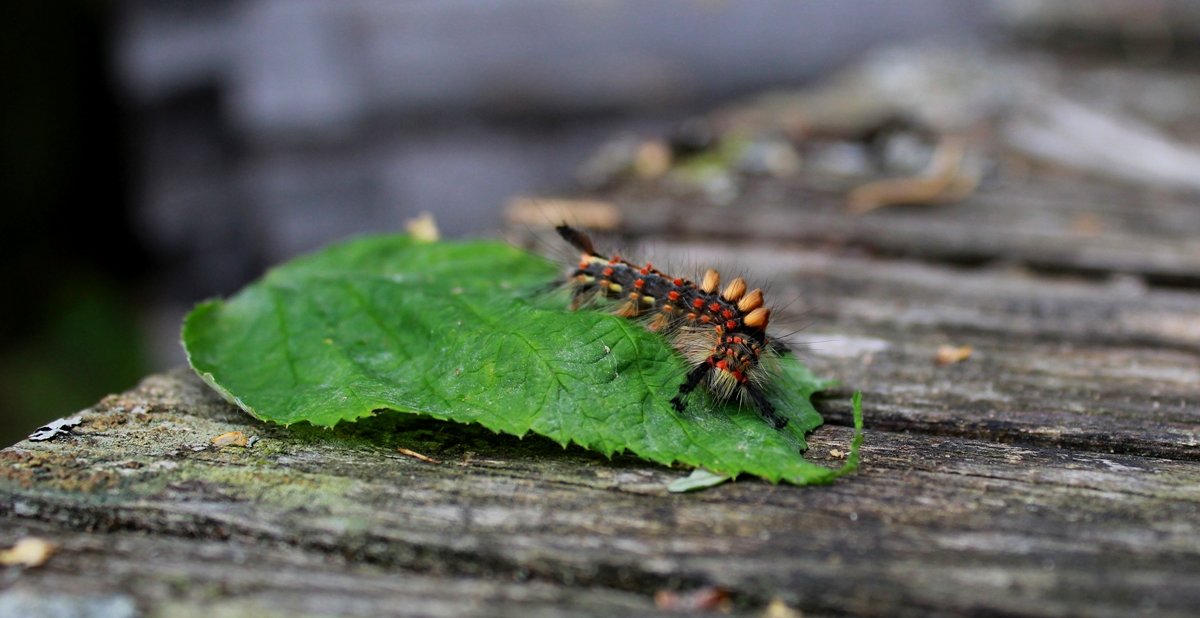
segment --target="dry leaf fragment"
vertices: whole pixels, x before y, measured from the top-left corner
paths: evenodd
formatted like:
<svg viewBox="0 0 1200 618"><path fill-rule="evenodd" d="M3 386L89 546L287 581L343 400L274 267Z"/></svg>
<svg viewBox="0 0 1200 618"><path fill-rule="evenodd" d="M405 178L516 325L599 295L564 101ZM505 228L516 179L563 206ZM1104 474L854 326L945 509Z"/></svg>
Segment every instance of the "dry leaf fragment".
<svg viewBox="0 0 1200 618"><path fill-rule="evenodd" d="M19 540L11 548L0 551L0 565L7 566L17 565L27 567L37 567L45 563L57 549L57 545L47 540L36 537L27 537Z"/></svg>
<svg viewBox="0 0 1200 618"><path fill-rule="evenodd" d="M397 450L399 453L412 458L429 463L437 464L441 462L437 460L412 450L398 446Z"/></svg>
<svg viewBox="0 0 1200 618"><path fill-rule="evenodd" d="M242 431L230 431L217 436L211 439L211 444L215 447L236 446L245 448L248 444L248 438Z"/></svg>
<svg viewBox="0 0 1200 618"><path fill-rule="evenodd" d="M941 141L928 168L916 177L886 179L869 182L853 189L847 197L847 205L851 212L862 214L882 207L899 204L923 204L951 202L961 200L974 192L980 181L979 172L967 165L968 153L964 138L948 137Z"/></svg>
<svg viewBox="0 0 1200 618"><path fill-rule="evenodd" d="M844 459L846 456L846 452L836 448L829 451L830 456L839 459Z"/></svg>
<svg viewBox="0 0 1200 618"><path fill-rule="evenodd" d="M942 345L937 349L936 360L937 364L943 366L957 363L967 359L973 354L973 348L969 345L962 346Z"/></svg>

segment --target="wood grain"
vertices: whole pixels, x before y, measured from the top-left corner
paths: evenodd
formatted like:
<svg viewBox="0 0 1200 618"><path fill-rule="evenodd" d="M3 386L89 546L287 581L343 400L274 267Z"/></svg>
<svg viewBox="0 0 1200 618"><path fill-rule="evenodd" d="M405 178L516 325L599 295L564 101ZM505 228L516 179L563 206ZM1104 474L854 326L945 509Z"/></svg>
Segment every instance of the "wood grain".
<svg viewBox="0 0 1200 618"><path fill-rule="evenodd" d="M663 485L682 473L619 456L611 460L533 437L521 441L474 428L390 415L334 430L272 427L255 422L223 402L184 370L150 378L136 391L107 399L89 412L74 436L44 443L21 443L3 451L3 542L28 534L50 537L62 547L46 566L11 577L0 604L35 595L72 594L84 606L120 597L159 613L185 607L245 614L265 609L289 614L422 615L611 614L614 610L652 615L656 590L720 586L731 591L737 612L758 612L775 598L812 614L917 615L972 613L1007 615L1123 615L1152 610L1159 615L1187 615L1200 601L1194 578L1200 567L1200 467L1195 462L873 430L869 433L862 473L834 486L801 489L746 480L694 495L668 495ZM846 428L826 427L814 435L812 456L832 466L850 438ZM253 447L212 448L208 440L230 430L260 437ZM437 458L439 465L398 454L398 446Z"/></svg>
<svg viewBox="0 0 1200 618"><path fill-rule="evenodd" d="M747 179L735 203L717 206L658 184L628 185L602 195L619 207L633 254L671 268L715 265L767 284L776 326L816 372L842 384L816 402L830 424L812 435L810 457L832 467L840 464L850 438L848 393L862 389L868 430L860 473L826 487L796 488L743 480L697 494L669 495L665 485L686 473L619 456L610 459L534 437L520 440L479 429L387 413L333 430L262 425L224 402L185 369L156 376L87 410L71 436L0 450L0 543L40 535L60 546L43 567L0 570L0 616L54 611L102 615L426 615L431 616L656 615L655 593L719 587L730 592L733 614L758 615L778 601L806 615L929 616L1190 616L1200 607L1200 213L1195 200L1080 179L1033 177L993 181L960 205L888 208L858 218L843 211L837 187L816 179ZM212 438L235 430L256 439L250 447L213 447ZM960 363L938 364L936 350L943 345L971 347Z"/></svg>

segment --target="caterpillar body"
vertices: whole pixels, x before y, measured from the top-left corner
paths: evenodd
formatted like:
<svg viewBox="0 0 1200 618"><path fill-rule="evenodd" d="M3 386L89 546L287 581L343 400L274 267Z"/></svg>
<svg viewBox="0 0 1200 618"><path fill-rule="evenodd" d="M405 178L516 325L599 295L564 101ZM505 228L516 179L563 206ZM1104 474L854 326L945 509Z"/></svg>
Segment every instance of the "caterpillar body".
<svg viewBox="0 0 1200 618"><path fill-rule="evenodd" d="M720 291L720 273L709 268L698 284L686 278L674 277L654 268L651 264L638 265L615 255L606 257L597 252L587 234L564 224L555 227L560 236L581 252L580 262L568 273L567 284L572 290L572 310L606 301L615 314L628 318L642 319L649 330L665 334L692 367L671 402L676 411L683 412L687 395L703 384L719 400L737 399L742 405L752 406L766 421L779 430L787 425L787 419L777 413L765 394L777 357L786 348L766 333L770 317L759 288L748 292L746 282L738 276Z"/></svg>

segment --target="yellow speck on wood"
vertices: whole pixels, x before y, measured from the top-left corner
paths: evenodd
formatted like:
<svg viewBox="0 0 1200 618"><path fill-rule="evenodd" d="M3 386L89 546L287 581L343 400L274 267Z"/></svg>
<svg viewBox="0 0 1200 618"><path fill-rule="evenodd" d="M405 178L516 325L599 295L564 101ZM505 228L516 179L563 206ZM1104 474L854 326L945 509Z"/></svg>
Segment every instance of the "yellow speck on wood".
<svg viewBox="0 0 1200 618"><path fill-rule="evenodd" d="M8 549L0 551L0 565L11 566L37 567L45 563L57 549L57 545L45 539L34 537L26 537L18 541L15 545Z"/></svg>
<svg viewBox="0 0 1200 618"><path fill-rule="evenodd" d="M429 212L422 212L415 218L411 219L406 222L406 231L415 239L422 242L437 242L440 238L440 234L434 218Z"/></svg>
<svg viewBox="0 0 1200 618"><path fill-rule="evenodd" d="M968 345L962 346L942 345L937 349L936 360L937 364L943 366L961 362L967 359L972 355L973 351L972 347Z"/></svg>
<svg viewBox="0 0 1200 618"><path fill-rule="evenodd" d="M801 618L803 613L788 606L780 598L773 598L766 608L763 615L764 618Z"/></svg>
<svg viewBox="0 0 1200 618"><path fill-rule="evenodd" d="M218 448L228 446L246 447L248 443L248 438L242 431L230 431L217 436L211 439L212 445Z"/></svg>

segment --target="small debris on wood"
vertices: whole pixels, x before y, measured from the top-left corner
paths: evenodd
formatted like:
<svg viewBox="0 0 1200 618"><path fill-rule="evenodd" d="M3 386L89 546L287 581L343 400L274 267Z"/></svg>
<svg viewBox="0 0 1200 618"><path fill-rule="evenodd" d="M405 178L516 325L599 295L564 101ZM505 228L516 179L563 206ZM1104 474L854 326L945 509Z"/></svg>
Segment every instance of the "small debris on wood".
<svg viewBox="0 0 1200 618"><path fill-rule="evenodd" d="M942 345L937 349L936 359L937 365L944 366L961 362L969 358L973 352L972 346L968 345L962 346Z"/></svg>
<svg viewBox="0 0 1200 618"><path fill-rule="evenodd" d="M656 608L663 611L684 613L703 612L717 612L728 613L733 609L728 590L718 587L705 587L693 591L682 593L669 590L659 590L655 595L655 602Z"/></svg>
<svg viewBox="0 0 1200 618"><path fill-rule="evenodd" d="M592 231L610 231L619 228L623 216L615 205L607 201L570 199L517 197L509 200L504 213L505 220L511 225L548 228L567 222Z"/></svg>
<svg viewBox="0 0 1200 618"><path fill-rule="evenodd" d="M397 447L397 452L403 455L428 463L439 464L440 461L415 451L402 447Z"/></svg>
<svg viewBox="0 0 1200 618"><path fill-rule="evenodd" d="M847 453L838 448L834 448L829 451L829 455L834 458L841 459L846 459Z"/></svg>
<svg viewBox="0 0 1200 618"><path fill-rule="evenodd" d="M231 431L219 435L211 439L212 446L219 448L229 446L246 447L250 444L247 437L242 431Z"/></svg>
<svg viewBox="0 0 1200 618"><path fill-rule="evenodd" d="M847 207L854 213L861 214L886 206L904 204L931 204L958 201L970 195L979 186L981 171L969 163L970 158L965 139L958 137L947 137L940 142L927 169L916 177L887 179L869 182L853 189L847 196Z"/></svg>
<svg viewBox="0 0 1200 618"><path fill-rule="evenodd" d="M775 598L770 601L763 614L763 618L801 618L803 613L790 607L779 598Z"/></svg>
<svg viewBox="0 0 1200 618"><path fill-rule="evenodd" d="M407 220L405 226L406 230L416 241L431 243L440 240L440 233L435 220L432 214L428 212L422 212L417 217Z"/></svg>
<svg viewBox="0 0 1200 618"><path fill-rule="evenodd" d="M57 545L47 540L36 537L27 537L19 540L10 548L0 551L0 565L9 566L38 567L45 563L57 550Z"/></svg>
<svg viewBox="0 0 1200 618"><path fill-rule="evenodd" d="M632 165L634 174L639 178L645 180L650 180L662 177L670 170L673 162L673 157L670 147L661 140L648 140L637 148Z"/></svg>
<svg viewBox="0 0 1200 618"><path fill-rule="evenodd" d="M79 416L65 418L59 419L38 428L27 437L32 441L43 441L52 439L61 435L70 435L70 429L81 424L82 420Z"/></svg>

